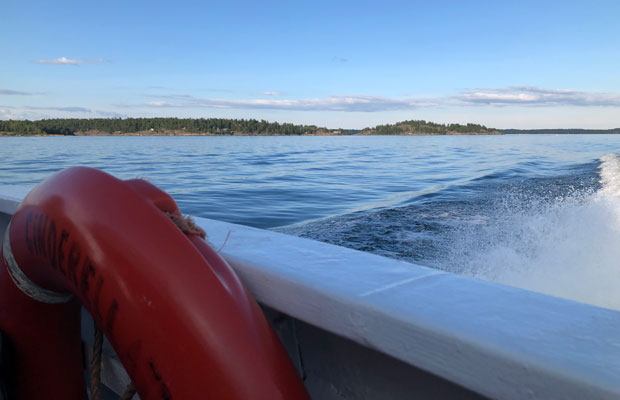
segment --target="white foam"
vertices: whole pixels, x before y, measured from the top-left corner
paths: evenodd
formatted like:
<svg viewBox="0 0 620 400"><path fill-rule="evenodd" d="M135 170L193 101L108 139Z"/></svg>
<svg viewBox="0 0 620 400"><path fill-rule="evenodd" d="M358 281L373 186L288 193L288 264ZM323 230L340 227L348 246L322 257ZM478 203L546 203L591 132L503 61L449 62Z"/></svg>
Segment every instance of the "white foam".
<svg viewBox="0 0 620 400"><path fill-rule="evenodd" d="M601 187L597 192L575 194L544 203L535 199L530 199L531 204L517 204L513 201L507 201L512 206L497 210L493 222L482 227L473 224L455 238L455 250L450 256L450 262L454 269L471 276L609 308L620 309L620 154L610 154L601 158L599 171Z"/></svg>
<svg viewBox="0 0 620 400"><path fill-rule="evenodd" d="M608 154L602 157L599 172L601 178L600 180L602 187L599 191L600 196L607 196L615 198L620 198L620 155L614 153L612 154Z"/></svg>

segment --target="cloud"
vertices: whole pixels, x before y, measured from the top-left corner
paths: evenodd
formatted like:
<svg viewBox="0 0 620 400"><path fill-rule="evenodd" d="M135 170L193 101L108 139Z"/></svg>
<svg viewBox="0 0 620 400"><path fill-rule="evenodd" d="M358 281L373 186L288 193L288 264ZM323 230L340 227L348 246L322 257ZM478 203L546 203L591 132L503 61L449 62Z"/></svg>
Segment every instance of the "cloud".
<svg viewBox="0 0 620 400"><path fill-rule="evenodd" d="M111 111L96 110L92 112L98 116L96 117L105 118L129 118L130 116L126 114Z"/></svg>
<svg viewBox="0 0 620 400"><path fill-rule="evenodd" d="M616 93L590 92L586 92L571 90L538 88L533 86L511 86L504 88L500 88L480 89L466 92L459 96L453 97L457 100L466 104L502 106L518 105L531 106L620 106L620 94Z"/></svg>
<svg viewBox="0 0 620 400"><path fill-rule="evenodd" d="M277 96L281 95L281 93L276 91L263 91L265 92L260 92L259 94L267 96Z"/></svg>
<svg viewBox="0 0 620 400"><path fill-rule="evenodd" d="M216 99L198 98L188 95L167 95L159 98L177 100L172 102L159 100L149 102L146 106L155 107L184 108L212 108L245 109L284 110L309 111L332 111L355 112L373 112L403 110L409 110L421 107L428 107L438 105L435 101L423 99L397 99L374 96L361 95L339 96L332 96L316 99L270 99L238 100Z"/></svg>
<svg viewBox="0 0 620 400"><path fill-rule="evenodd" d="M55 111L74 112L81 113L90 113L94 112L90 109L82 107L35 107L27 106L29 107L24 107L25 109L30 110L34 110Z"/></svg>
<svg viewBox="0 0 620 400"><path fill-rule="evenodd" d="M163 98L176 99L181 99L190 100L195 99L195 97L191 95L187 94L181 94L177 93L177 94L172 93L174 94L155 95L151 97L155 97Z"/></svg>
<svg viewBox="0 0 620 400"><path fill-rule="evenodd" d="M33 60L34 63L42 64L65 65L72 65L76 66L82 64L86 64L103 63L108 61L102 58L82 59L83 60L77 59L69 59L65 57L59 57L61 58L50 60Z"/></svg>
<svg viewBox="0 0 620 400"><path fill-rule="evenodd" d="M9 107L1 106L0 109L0 120L7 120L11 119L12 120L19 119L19 116L13 113L12 108L13 107Z"/></svg>
<svg viewBox="0 0 620 400"><path fill-rule="evenodd" d="M0 89L0 95L31 95L35 93L24 92L6 89Z"/></svg>
<svg viewBox="0 0 620 400"><path fill-rule="evenodd" d="M112 111L94 109L82 107L68 106L61 107L49 106L23 106L17 107L5 105L0 105L0 119L11 119L15 120L22 119L28 119L32 120L56 118L108 118L127 118L128 115ZM75 116L75 114L89 114L85 116Z"/></svg>
<svg viewBox="0 0 620 400"><path fill-rule="evenodd" d="M30 119L32 120L37 119L50 118L50 116L17 108L18 107L6 106L0 106L0 120L19 120Z"/></svg>

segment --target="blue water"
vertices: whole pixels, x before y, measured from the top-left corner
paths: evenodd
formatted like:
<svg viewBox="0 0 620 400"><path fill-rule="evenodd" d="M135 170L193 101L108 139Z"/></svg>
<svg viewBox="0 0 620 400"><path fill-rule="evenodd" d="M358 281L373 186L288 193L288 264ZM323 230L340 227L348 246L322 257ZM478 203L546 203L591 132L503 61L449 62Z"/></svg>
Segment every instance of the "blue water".
<svg viewBox="0 0 620 400"><path fill-rule="evenodd" d="M620 162L615 154L620 152L620 135L509 135L497 136L282 137L72 137L0 138L0 183L32 186L57 170L78 164L99 168L121 178L145 178L171 193L185 213L285 232L447 270L616 308L620 307L620 295L611 295L620 285L620 223Z"/></svg>

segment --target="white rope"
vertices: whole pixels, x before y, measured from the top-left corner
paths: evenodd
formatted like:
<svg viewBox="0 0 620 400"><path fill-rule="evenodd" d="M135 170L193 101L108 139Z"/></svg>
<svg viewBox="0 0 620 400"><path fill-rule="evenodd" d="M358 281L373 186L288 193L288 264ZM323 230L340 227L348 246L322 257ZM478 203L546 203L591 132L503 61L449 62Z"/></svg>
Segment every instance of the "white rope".
<svg viewBox="0 0 620 400"><path fill-rule="evenodd" d="M37 301L49 304L56 304L67 303L73 299L73 295L70 293L62 293L42 288L27 277L19 267L13 255L10 243L9 233L10 229L10 222L6 229L3 244L3 253L9 275L17 287L26 295Z"/></svg>

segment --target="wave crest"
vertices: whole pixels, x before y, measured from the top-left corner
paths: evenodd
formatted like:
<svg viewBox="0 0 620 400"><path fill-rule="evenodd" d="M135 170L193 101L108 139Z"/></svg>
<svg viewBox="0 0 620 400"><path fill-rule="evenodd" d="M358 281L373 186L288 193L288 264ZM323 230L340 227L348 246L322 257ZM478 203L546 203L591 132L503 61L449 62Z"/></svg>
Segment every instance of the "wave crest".
<svg viewBox="0 0 620 400"><path fill-rule="evenodd" d="M448 269L474 277L588 303L608 308L620 309L620 224L620 154L608 154L601 158L598 172L600 185L598 189L568 191L567 195L552 198L513 196L506 196L499 207L495 209L488 223L483 226L462 226L453 237L453 249L445 260Z"/></svg>

